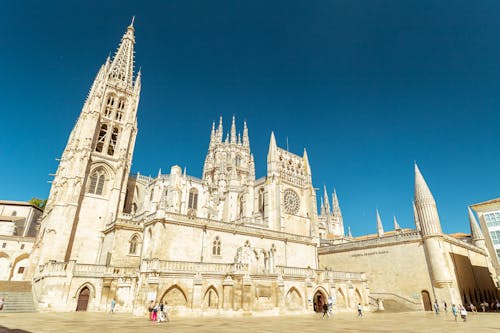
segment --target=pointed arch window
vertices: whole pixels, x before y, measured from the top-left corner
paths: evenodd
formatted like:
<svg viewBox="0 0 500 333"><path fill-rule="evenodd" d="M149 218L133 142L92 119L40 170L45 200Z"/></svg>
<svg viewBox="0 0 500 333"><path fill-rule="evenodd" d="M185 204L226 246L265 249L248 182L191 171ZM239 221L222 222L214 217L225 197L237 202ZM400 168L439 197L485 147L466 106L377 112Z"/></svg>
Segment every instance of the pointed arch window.
<svg viewBox="0 0 500 333"><path fill-rule="evenodd" d="M130 241L129 248L129 254L133 254L133 255L137 254L137 248L140 240L138 235L134 235L131 239Z"/></svg>
<svg viewBox="0 0 500 333"><path fill-rule="evenodd" d="M113 156L115 151L115 148L117 141L119 131L117 127L114 127L112 132L110 142L109 142L107 151L108 155Z"/></svg>
<svg viewBox="0 0 500 333"><path fill-rule="evenodd" d="M264 213L264 189L262 188L260 188L258 194L258 209L260 213Z"/></svg>
<svg viewBox="0 0 500 333"><path fill-rule="evenodd" d="M197 209L198 195L198 190L194 188L191 188L189 193L188 208L188 209L192 209L196 210Z"/></svg>
<svg viewBox="0 0 500 333"><path fill-rule="evenodd" d="M89 186L88 193L99 195L103 194L106 177L105 172L103 168L99 168L95 170L91 174L90 178L90 182Z"/></svg>
<svg viewBox="0 0 500 333"><path fill-rule="evenodd" d="M122 120L124 112L125 105L125 101L122 99L120 99L118 103L118 104L115 116L115 120L120 121Z"/></svg>
<svg viewBox="0 0 500 333"><path fill-rule="evenodd" d="M107 124L102 124L100 129L98 138L95 150L98 152L102 152L103 150L106 138L106 136L108 128Z"/></svg>
<svg viewBox="0 0 500 333"><path fill-rule="evenodd" d="M240 167L241 165L242 158L241 155L237 154L239 155L236 155L235 162L237 167Z"/></svg>
<svg viewBox="0 0 500 333"><path fill-rule="evenodd" d="M221 253L221 242L219 236L216 236L213 242L212 253L212 255L217 255L218 257Z"/></svg>
<svg viewBox="0 0 500 333"><path fill-rule="evenodd" d="M107 100L105 108L104 115L106 117L111 118L113 112L114 104L114 97L111 95L109 95Z"/></svg>

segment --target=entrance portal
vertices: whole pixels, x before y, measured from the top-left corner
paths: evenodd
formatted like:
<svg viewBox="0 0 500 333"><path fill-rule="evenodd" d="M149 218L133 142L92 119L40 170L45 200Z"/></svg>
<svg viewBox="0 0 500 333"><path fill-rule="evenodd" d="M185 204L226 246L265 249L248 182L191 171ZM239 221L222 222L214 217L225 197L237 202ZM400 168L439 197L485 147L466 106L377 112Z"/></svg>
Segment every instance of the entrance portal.
<svg viewBox="0 0 500 333"><path fill-rule="evenodd" d="M86 311L87 309L90 293L90 291L88 287L84 287L80 292L77 303L77 306L76 311Z"/></svg>
<svg viewBox="0 0 500 333"><path fill-rule="evenodd" d="M327 304L327 298L325 294L318 290L314 295L313 301L314 303L314 311L317 312L322 312L323 310L323 306L326 302Z"/></svg>
<svg viewBox="0 0 500 333"><path fill-rule="evenodd" d="M432 306L430 296L428 291L424 290L421 293L422 297L422 301L424 306L424 310L427 311L432 311Z"/></svg>

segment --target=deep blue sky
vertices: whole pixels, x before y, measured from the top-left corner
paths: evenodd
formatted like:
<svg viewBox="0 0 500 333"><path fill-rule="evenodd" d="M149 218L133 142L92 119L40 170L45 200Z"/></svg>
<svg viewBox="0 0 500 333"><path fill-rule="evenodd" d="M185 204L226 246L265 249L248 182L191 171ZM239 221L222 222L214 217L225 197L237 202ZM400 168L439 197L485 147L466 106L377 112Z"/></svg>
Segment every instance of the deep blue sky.
<svg viewBox="0 0 500 333"><path fill-rule="evenodd" d="M271 130L275 131L279 147L286 147L287 136L291 152L300 153L307 147L316 187L337 188L346 227L351 226L354 235L376 232L375 209L379 208L386 230L392 229L392 217L395 213L402 227L412 227L413 161L417 161L436 199L445 232L468 231L467 205L499 196L500 54L500 2L496 1L321 1L200 1L173 0L153 4L133 1L5 1L0 3L0 63L2 67L0 86L0 199L27 200L33 196L47 198L49 173L54 173L60 156L95 75L109 52L113 53L132 15L136 15L136 65L143 68L142 93L138 115L139 127L132 171L155 175L161 167L166 173L173 164L186 166L189 174L200 177L207 148L212 120L223 114L227 130L232 115L236 114L240 131L243 119L247 119L258 178L265 174L267 149Z"/></svg>

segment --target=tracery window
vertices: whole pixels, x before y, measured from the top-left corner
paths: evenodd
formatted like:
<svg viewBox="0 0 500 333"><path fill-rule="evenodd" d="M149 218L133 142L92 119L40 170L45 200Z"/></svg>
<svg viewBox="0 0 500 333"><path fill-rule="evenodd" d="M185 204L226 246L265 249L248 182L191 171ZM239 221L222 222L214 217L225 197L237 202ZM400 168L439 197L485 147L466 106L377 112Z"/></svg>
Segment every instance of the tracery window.
<svg viewBox="0 0 500 333"><path fill-rule="evenodd" d="M191 188L189 193L188 208L188 209L192 209L196 210L197 209L198 193L197 189L193 188Z"/></svg>
<svg viewBox="0 0 500 333"><path fill-rule="evenodd" d="M108 129L107 124L102 124L100 129L98 138L95 151L96 150L98 152L102 152L106 138L107 130Z"/></svg>
<svg viewBox="0 0 500 333"><path fill-rule="evenodd" d="M264 213L264 189L262 188L260 188L258 194L258 209L260 213Z"/></svg>
<svg viewBox="0 0 500 333"><path fill-rule="evenodd" d="M120 121L122 120L124 112L125 105L125 101L122 99L119 100L117 110L115 116L115 120Z"/></svg>
<svg viewBox="0 0 500 333"><path fill-rule="evenodd" d="M213 240L212 255L220 255L221 253L221 242L219 236L216 236L214 242Z"/></svg>
<svg viewBox="0 0 500 333"><path fill-rule="evenodd" d="M110 142L109 142L107 151L108 155L113 156L114 154L115 148L117 141L118 133L119 131L117 127L114 127L111 136Z"/></svg>
<svg viewBox="0 0 500 333"><path fill-rule="evenodd" d="M136 235L135 235L131 238L130 243L129 250L129 254L136 254L137 252L137 246L139 242L139 237Z"/></svg>
<svg viewBox="0 0 500 333"><path fill-rule="evenodd" d="M114 105L114 97L112 96L108 96L108 97L105 109L104 116L110 118L112 114Z"/></svg>
<svg viewBox="0 0 500 333"><path fill-rule="evenodd" d="M241 161L242 159L240 155L236 155L235 162L237 167L239 167L241 165Z"/></svg>
<svg viewBox="0 0 500 333"><path fill-rule="evenodd" d="M106 178L104 169L102 168L96 168L92 173L90 177L90 182L89 186L88 193L99 195L103 194L104 187Z"/></svg>

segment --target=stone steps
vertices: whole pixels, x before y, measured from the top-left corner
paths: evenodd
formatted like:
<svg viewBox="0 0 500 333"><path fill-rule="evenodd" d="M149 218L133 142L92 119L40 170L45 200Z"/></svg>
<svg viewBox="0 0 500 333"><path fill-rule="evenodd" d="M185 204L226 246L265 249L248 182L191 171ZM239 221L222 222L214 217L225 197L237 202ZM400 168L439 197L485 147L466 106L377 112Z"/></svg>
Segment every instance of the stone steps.
<svg viewBox="0 0 500 333"><path fill-rule="evenodd" d="M28 281L2 281L0 284L0 298L4 298L4 306L2 312L15 312L19 313L36 312L35 306L31 289L31 283Z"/></svg>

